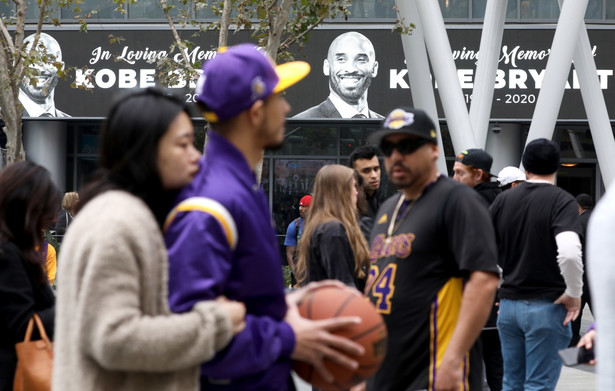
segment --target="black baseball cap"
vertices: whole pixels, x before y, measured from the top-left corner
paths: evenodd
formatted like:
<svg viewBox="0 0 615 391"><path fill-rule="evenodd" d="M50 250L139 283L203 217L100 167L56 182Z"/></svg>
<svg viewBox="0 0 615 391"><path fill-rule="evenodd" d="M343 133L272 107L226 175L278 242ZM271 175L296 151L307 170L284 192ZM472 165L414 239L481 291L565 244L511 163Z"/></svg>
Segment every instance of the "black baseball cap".
<svg viewBox="0 0 615 391"><path fill-rule="evenodd" d="M474 148L465 150L456 156L456 161L471 167L482 170L487 173L491 175L490 172L493 160L491 156L488 153L481 149Z"/></svg>
<svg viewBox="0 0 615 391"><path fill-rule="evenodd" d="M522 158L522 164L527 171L534 174L543 175L549 175L558 171L560 164L560 148L558 144L550 140L543 138L539 138L528 143L525 148Z"/></svg>
<svg viewBox="0 0 615 391"><path fill-rule="evenodd" d="M386 137L393 134L406 134L413 135L437 144L437 137L434 123L424 111L418 109L402 107L392 110L385 118L380 129L368 136L368 143L380 146L382 140Z"/></svg>

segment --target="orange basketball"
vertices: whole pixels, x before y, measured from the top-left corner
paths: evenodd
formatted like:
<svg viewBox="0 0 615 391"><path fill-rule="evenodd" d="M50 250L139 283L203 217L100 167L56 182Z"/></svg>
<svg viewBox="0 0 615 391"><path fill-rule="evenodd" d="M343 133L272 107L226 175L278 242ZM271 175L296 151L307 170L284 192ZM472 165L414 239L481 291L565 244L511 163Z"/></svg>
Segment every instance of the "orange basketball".
<svg viewBox="0 0 615 391"><path fill-rule="evenodd" d="M305 318L316 320L347 316L357 316L363 319L361 323L337 330L333 334L346 337L362 345L365 349L365 354L361 357L352 357L359 362L359 367L354 371L343 367L329 360L325 360L325 365L335 378L334 382L327 382L319 374L312 365L304 362L294 361L293 366L294 371L303 379L315 387L329 391L344 390L372 376L379 368L386 354L387 342L387 329L382 317L368 299L361 295L357 295L354 289L327 286L317 289L304 297L298 306L300 314Z"/></svg>

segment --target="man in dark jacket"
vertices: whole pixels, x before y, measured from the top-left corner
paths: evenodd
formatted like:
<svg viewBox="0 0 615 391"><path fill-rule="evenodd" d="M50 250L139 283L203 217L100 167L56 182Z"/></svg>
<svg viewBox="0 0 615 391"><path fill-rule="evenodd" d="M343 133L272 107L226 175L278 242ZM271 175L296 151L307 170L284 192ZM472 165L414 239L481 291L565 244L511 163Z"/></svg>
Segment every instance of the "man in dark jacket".
<svg viewBox="0 0 615 391"><path fill-rule="evenodd" d="M453 169L454 173L453 179L475 189L489 207L498 194L502 192L498 182L491 182L492 173L490 173L493 159L488 153L481 149L469 149L461 152L456 158ZM480 339L485 367L487 382L491 391L498 391L502 390L503 363L499 336L496 324L497 318L498 305L496 299L487 323L481 334Z"/></svg>
<svg viewBox="0 0 615 391"><path fill-rule="evenodd" d="M469 149L463 151L457 155L453 170L454 174L453 179L473 188L484 198L489 206L501 191L497 182L492 182L490 178L494 176L490 173L493 160L488 153L481 149Z"/></svg>

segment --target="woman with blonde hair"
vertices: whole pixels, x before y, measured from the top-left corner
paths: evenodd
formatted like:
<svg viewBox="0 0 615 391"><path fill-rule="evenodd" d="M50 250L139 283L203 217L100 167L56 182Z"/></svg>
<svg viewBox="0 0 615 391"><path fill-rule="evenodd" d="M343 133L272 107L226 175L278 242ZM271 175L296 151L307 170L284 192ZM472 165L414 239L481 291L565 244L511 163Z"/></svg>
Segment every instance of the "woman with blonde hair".
<svg viewBox="0 0 615 391"><path fill-rule="evenodd" d="M327 165L320 169L315 178L313 198L304 232L298 246L299 252L297 266L298 279L301 284L328 279L335 279L362 291L364 287L366 271L369 261L369 255L367 245L359 226L357 207L357 191L354 170L340 165Z"/></svg>
<svg viewBox="0 0 615 391"><path fill-rule="evenodd" d="M68 227L72 221L79 201L79 196L77 192L68 192L64 194L62 202L62 209L58 213L58 214L55 226L56 235L59 242L61 242L65 234Z"/></svg>

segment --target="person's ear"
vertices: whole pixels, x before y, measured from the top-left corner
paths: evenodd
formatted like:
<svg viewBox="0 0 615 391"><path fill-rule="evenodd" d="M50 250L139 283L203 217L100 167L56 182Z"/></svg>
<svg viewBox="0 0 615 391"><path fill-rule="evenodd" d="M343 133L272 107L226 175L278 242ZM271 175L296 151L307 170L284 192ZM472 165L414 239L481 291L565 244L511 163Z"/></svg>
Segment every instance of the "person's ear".
<svg viewBox="0 0 615 391"><path fill-rule="evenodd" d="M438 161L437 160L439 157L439 148L437 144L438 143L430 143L431 147L430 153L434 161Z"/></svg>
<svg viewBox="0 0 615 391"><path fill-rule="evenodd" d="M328 77L329 75L330 77L330 66L327 58L323 62L323 74Z"/></svg>
<svg viewBox="0 0 615 391"><path fill-rule="evenodd" d="M264 100L257 100L247 111L248 120L252 126L257 126L261 124L265 117L265 104Z"/></svg>
<svg viewBox="0 0 615 391"><path fill-rule="evenodd" d="M474 178L480 183L483 176L484 170L480 169L478 169L474 171Z"/></svg>
<svg viewBox="0 0 615 391"><path fill-rule="evenodd" d="M379 65L377 61L375 61L374 64L372 71L371 77L374 78L377 76L378 72L378 65Z"/></svg>

